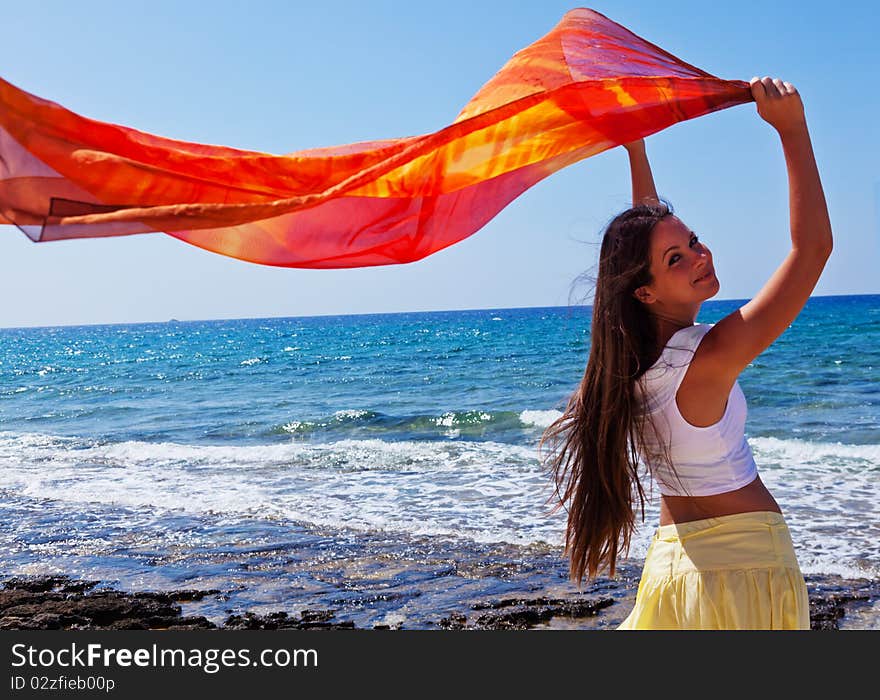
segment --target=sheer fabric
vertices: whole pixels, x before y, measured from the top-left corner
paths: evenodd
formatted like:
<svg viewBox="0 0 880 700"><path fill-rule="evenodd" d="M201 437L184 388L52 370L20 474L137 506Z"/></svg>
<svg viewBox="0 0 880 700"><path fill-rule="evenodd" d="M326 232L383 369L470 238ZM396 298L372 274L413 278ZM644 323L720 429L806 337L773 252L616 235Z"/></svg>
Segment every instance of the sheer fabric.
<svg viewBox="0 0 880 700"><path fill-rule="evenodd" d="M753 100L747 82L722 80L682 61L593 10L581 8L570 10L549 33L515 54L466 104L453 123L432 133L305 150L279 155L175 140L84 117L0 79L0 224L15 224L35 242L161 232L207 250L260 264L307 268L343 268L405 263L421 259L475 233L518 195L561 168L682 121Z"/></svg>

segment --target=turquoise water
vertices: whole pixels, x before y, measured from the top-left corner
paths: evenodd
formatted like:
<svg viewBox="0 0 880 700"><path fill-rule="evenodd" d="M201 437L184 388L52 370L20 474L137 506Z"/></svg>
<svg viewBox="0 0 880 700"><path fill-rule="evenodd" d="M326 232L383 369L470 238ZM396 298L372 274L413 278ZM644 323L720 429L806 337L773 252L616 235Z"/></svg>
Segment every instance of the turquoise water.
<svg viewBox="0 0 880 700"><path fill-rule="evenodd" d="M545 514L550 487L537 462L536 443L582 377L589 346L589 306L0 330L0 573L62 572L143 585L199 581L214 570L198 553L220 541L234 550L268 540L314 527L403 542L414 537L442 538L463 546L557 547L561 542L565 513ZM880 577L880 381L880 295L812 298L793 325L739 377L749 408L746 431L763 479L787 515L803 571L875 578ZM713 323L743 304L743 300L705 302L697 321ZM657 518L656 496L631 552L635 560L643 554Z"/></svg>

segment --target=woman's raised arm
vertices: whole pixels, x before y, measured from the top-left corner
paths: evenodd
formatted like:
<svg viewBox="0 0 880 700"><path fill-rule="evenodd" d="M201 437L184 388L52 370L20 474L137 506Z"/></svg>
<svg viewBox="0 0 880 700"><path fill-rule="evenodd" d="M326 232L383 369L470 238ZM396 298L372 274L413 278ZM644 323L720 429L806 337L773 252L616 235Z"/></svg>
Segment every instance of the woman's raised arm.
<svg viewBox="0 0 880 700"><path fill-rule="evenodd" d="M633 206L640 204L658 204L659 201L652 173L648 159L644 139L624 144L624 148L628 151L630 161L633 197Z"/></svg>
<svg viewBox="0 0 880 700"><path fill-rule="evenodd" d="M825 199L799 94L790 83L767 77L760 80L753 78L751 88L756 101L758 114L776 129L780 137L788 174L791 242L793 246L787 257L753 299L717 323L703 342L718 374L727 374L734 377L781 335L799 314L815 287L832 251L832 232ZM763 225L762 213L747 206L742 208L739 219L740 225L754 229Z"/></svg>

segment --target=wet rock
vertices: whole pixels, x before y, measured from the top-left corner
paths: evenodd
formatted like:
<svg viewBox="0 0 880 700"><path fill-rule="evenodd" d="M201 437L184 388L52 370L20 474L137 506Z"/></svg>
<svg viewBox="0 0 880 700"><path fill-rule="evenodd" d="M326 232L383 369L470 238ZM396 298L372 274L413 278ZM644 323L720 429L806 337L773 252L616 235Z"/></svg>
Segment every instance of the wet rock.
<svg viewBox="0 0 880 700"><path fill-rule="evenodd" d="M301 622L309 624L329 621L334 615L334 611L330 610L303 610L301 614Z"/></svg>
<svg viewBox="0 0 880 700"><path fill-rule="evenodd" d="M457 630L464 629L466 626L467 619L466 615L459 613L453 613L446 617L442 618L438 624L442 629Z"/></svg>
<svg viewBox="0 0 880 700"><path fill-rule="evenodd" d="M246 630L304 629L355 629L355 624L350 621L344 621L332 622L335 612L330 610L304 610L299 619L291 617L285 612L275 612L260 616L248 611L242 615L230 615L223 624L223 629Z"/></svg>
<svg viewBox="0 0 880 700"><path fill-rule="evenodd" d="M77 581L64 576L42 576L30 578L17 577L5 581L0 592L0 629L166 629L181 625L187 628L212 628L216 626L203 617L182 617L180 606L176 605L171 595L151 592L129 593L108 590L84 592L98 584L91 581Z"/></svg>
<svg viewBox="0 0 880 700"><path fill-rule="evenodd" d="M217 625L201 616L184 617L177 601L197 601L207 596L221 594L217 589L130 593L111 590L85 591L96 586L97 582L77 581L65 576L13 577L4 582L0 595L0 629L70 629L155 630L216 629ZM230 615L222 627L226 629L354 629L354 622L334 620L336 610L303 610L298 619L285 612L275 612L260 616L249 612L240 615Z"/></svg>
<svg viewBox="0 0 880 700"><path fill-rule="evenodd" d="M223 627L227 629L244 630L263 630L286 629L296 628L296 621L289 619L287 613L273 613L263 616L259 616L250 612L245 612L244 614L238 615L230 615L224 622Z"/></svg>
<svg viewBox="0 0 880 700"><path fill-rule="evenodd" d="M99 581L74 580L69 577L61 575L45 575L32 577L12 577L3 583L3 588L9 590L18 590L38 593L52 591L63 593L73 593L85 591L97 585Z"/></svg>
<svg viewBox="0 0 880 700"><path fill-rule="evenodd" d="M487 603L473 605L473 609L489 609L501 611L481 614L473 623L474 629L528 629L558 616L573 618L591 617L597 614L600 610L613 604L614 600L610 598L578 599L551 599L540 597L532 599L513 598Z"/></svg>
<svg viewBox="0 0 880 700"><path fill-rule="evenodd" d="M113 590L95 589L99 582L72 579L66 576L11 577L0 584L0 629L20 630L43 629L339 629L371 628L384 630L403 629L394 612L406 601L416 601L416 605L407 605L407 629L532 629L545 626L580 629L613 629L633 604L639 573L634 569L631 577L595 580L586 590L571 591L569 581L547 583L546 575L493 597L475 578L451 591L442 584L444 616L438 623L426 605L417 603L439 593L431 588L432 579L409 581L399 591L346 589L335 599L323 598L328 608L305 609L299 615L276 611L260 615L231 608L222 613L228 617L219 625L201 616L184 617L180 604L213 596L219 601L230 597L216 589L126 593ZM817 630L859 627L861 615L866 615L880 600L880 581L871 579L847 579L826 575L807 575L806 579L810 602L811 628ZM212 608L209 602L200 605L198 611ZM354 620L338 621L337 613Z"/></svg>
<svg viewBox="0 0 880 700"><path fill-rule="evenodd" d="M525 630L547 622L556 617L579 618L595 616L604 608L614 604L613 598L554 598L541 597L532 599L524 598L507 598L495 601L476 603L470 607L475 610L488 610L493 611L480 614L469 626L465 614L455 613L441 619L439 626L444 629L502 629Z"/></svg>
<svg viewBox="0 0 880 700"><path fill-rule="evenodd" d="M383 624L374 624L373 627L374 630L399 630L403 628L403 623L396 623L395 625Z"/></svg>
<svg viewBox="0 0 880 700"><path fill-rule="evenodd" d="M810 609L810 616L811 630L839 630L839 620L846 614L846 605L855 601L866 601L868 596L844 596L833 596L816 600L811 600Z"/></svg>
<svg viewBox="0 0 880 700"><path fill-rule="evenodd" d="M179 602L186 602L199 601L208 596L219 596L222 592L218 589L209 589L205 590L177 590L168 592L165 594L173 600Z"/></svg>
<svg viewBox="0 0 880 700"><path fill-rule="evenodd" d="M810 614L811 630L839 630L841 619L861 605L868 605L880 598L880 581L869 579L845 579L841 577L825 575L808 575L804 577L807 584L810 603Z"/></svg>

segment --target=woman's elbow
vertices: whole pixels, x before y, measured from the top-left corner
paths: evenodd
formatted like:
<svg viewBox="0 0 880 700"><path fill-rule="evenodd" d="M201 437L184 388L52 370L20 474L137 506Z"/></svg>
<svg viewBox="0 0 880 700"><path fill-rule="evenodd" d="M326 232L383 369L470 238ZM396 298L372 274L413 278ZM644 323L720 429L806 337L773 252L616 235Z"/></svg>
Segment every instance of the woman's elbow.
<svg viewBox="0 0 880 700"><path fill-rule="evenodd" d="M831 228L829 226L818 239L815 244L815 247L818 253L827 259L831 254L833 250L833 237Z"/></svg>

